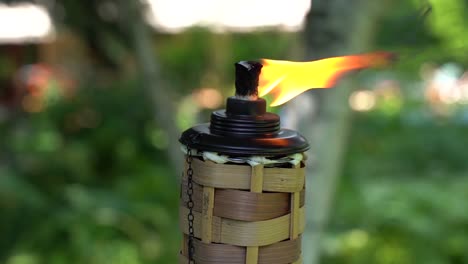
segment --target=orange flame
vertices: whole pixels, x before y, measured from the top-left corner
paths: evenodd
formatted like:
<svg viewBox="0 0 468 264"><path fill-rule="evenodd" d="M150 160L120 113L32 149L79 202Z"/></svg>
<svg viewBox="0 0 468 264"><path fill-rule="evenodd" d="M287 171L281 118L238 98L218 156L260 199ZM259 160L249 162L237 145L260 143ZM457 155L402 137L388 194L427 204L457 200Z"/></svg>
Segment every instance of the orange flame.
<svg viewBox="0 0 468 264"><path fill-rule="evenodd" d="M262 62L263 66L259 80L259 95L262 96L271 93L274 98L270 106L277 106L285 103L300 94L310 89L321 88L329 88L335 85L340 78L348 71L378 66L387 65L394 57L393 53L383 52L376 52L374 53L328 58L315 61L305 62L297 62L263 59Z"/></svg>

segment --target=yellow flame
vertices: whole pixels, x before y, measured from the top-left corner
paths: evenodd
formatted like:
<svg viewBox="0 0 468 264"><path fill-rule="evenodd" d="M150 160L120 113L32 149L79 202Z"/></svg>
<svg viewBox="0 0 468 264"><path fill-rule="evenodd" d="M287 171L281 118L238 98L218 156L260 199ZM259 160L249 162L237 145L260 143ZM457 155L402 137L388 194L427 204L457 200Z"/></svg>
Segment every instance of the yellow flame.
<svg viewBox="0 0 468 264"><path fill-rule="evenodd" d="M393 54L386 52L376 52L365 54L328 58L315 61L305 62L296 62L275 60L263 59L262 62L263 66L259 80L259 95L262 96L269 94L273 94L273 101L270 106L277 106L285 103L300 94L310 89L321 88L329 88L335 85L339 79L348 71L384 65L388 64L390 60L394 57Z"/></svg>

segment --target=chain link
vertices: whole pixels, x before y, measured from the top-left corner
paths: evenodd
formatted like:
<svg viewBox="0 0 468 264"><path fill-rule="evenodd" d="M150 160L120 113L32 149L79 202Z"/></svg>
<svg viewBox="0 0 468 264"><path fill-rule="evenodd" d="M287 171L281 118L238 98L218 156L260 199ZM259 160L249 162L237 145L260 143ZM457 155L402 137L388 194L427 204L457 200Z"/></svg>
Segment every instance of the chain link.
<svg viewBox="0 0 468 264"><path fill-rule="evenodd" d="M186 195L187 193L188 199L187 206L189 210L187 217L188 223L188 229L189 233L188 238L188 259L189 259L188 263L191 264L195 263L193 258L194 256L194 243L193 245L194 237L194 217L193 210L194 206L193 197L193 174L192 161L193 157L192 154L192 150L188 146L187 151L186 161L188 165L187 172L187 190Z"/></svg>

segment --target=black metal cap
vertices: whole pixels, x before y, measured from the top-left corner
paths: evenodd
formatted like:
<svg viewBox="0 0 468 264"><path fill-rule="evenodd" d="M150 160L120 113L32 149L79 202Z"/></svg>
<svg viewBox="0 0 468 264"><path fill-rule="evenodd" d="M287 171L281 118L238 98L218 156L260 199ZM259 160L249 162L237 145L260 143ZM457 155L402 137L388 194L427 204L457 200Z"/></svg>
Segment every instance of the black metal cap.
<svg viewBox="0 0 468 264"><path fill-rule="evenodd" d="M269 156L279 156L292 154L306 151L309 147L307 140L297 132L292 130L280 128L280 120L279 116L273 113L266 112L266 103L264 99L259 99L251 101L238 99L232 97L228 99L226 110L219 110L212 113L210 123L201 124L193 127L183 132L181 137L180 142L188 147L203 151L211 151L229 155L242 156L260 155Z"/></svg>

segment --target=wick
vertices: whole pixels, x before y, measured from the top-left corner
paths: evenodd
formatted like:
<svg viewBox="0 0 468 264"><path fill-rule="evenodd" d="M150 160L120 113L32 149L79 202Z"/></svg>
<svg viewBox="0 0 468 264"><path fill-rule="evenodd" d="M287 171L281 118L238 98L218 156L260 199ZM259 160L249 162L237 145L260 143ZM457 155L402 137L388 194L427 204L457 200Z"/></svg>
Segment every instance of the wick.
<svg viewBox="0 0 468 264"><path fill-rule="evenodd" d="M236 63L235 62L236 76L236 82L235 80L236 91L235 98L242 100L258 100L258 87L259 77L261 70L263 66L261 63L254 61L241 61Z"/></svg>

